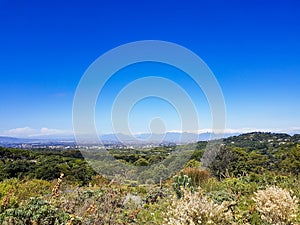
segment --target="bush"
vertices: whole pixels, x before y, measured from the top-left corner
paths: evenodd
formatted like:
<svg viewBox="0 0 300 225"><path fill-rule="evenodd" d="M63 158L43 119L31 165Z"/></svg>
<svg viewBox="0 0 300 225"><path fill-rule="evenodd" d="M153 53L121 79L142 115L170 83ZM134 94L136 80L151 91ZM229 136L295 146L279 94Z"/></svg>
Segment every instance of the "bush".
<svg viewBox="0 0 300 225"><path fill-rule="evenodd" d="M296 220L297 215L298 211L298 199L295 197L291 197L290 193L286 190L273 186L268 188L264 190L260 190L255 193L255 197L253 199L256 203L256 209L261 215L262 220L272 224L281 225L293 224Z"/></svg>
<svg viewBox="0 0 300 225"><path fill-rule="evenodd" d="M174 199L169 208L169 210L166 214L166 220L165 224L168 225L180 224L191 225L213 224L217 225L222 224L232 224L233 219L232 215L230 211L228 211L227 202L223 202L222 204L216 204L214 203L199 192L192 193L184 190L184 196L179 199Z"/></svg>
<svg viewBox="0 0 300 225"><path fill-rule="evenodd" d="M200 162L194 159L192 159L186 163L185 168L190 168L188 167L196 168L200 168L201 164Z"/></svg>
<svg viewBox="0 0 300 225"><path fill-rule="evenodd" d="M51 225L66 224L69 218L69 215L58 209L54 207L48 202L43 199L39 198L30 198L30 200L25 204L18 208L13 208L5 210L4 212L0 214L0 220L1 224L6 225L14 224L25 225L29 224L44 225Z"/></svg>
<svg viewBox="0 0 300 225"><path fill-rule="evenodd" d="M205 182L209 179L210 175L209 171L197 168L187 167L189 168L185 168L183 171L184 174L191 178L193 185L198 186L200 186L200 184Z"/></svg>

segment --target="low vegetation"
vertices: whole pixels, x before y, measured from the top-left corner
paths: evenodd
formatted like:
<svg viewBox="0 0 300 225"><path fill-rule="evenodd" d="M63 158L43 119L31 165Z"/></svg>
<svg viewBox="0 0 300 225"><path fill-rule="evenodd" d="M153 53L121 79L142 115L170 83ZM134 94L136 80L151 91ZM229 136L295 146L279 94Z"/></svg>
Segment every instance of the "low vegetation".
<svg viewBox="0 0 300 225"><path fill-rule="evenodd" d="M300 135L291 136L283 134L259 133L252 133L224 139L221 149L216 152L211 164L205 168L201 167L201 159L205 150L205 142L183 146L185 150L193 149L192 157L180 171L169 179L163 181L161 185L149 180L144 185L129 179L122 174L117 174L115 179L109 180L97 174L84 160L79 152L75 150L63 151L27 150L0 148L0 224L25 225L31 224L38 225L113 224L180 224L184 225L195 224L241 224L284 225L300 224L299 202L300 196L300 181L299 177L300 165ZM166 158L169 153L174 150L170 147L161 147L150 150L148 155L146 151L136 150L127 155L121 150L111 150L112 155L117 154L120 160L132 165L143 164L147 161L150 165ZM158 171L149 171L154 173Z"/></svg>

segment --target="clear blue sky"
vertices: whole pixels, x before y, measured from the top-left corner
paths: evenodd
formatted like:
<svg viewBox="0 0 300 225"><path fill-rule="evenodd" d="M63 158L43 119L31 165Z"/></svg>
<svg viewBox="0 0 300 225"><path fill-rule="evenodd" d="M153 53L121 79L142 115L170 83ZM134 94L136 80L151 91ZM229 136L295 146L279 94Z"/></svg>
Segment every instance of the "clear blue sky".
<svg viewBox="0 0 300 225"><path fill-rule="evenodd" d="M135 0L103 1L36 1L0 0L0 134L14 135L19 136L41 132L57 133L72 130L72 103L77 84L84 72L95 59L105 52L122 44L134 41L153 39L174 42L188 48L196 53L207 63L220 83L225 98L227 111L227 127L231 129L253 128L258 129L278 129L289 130L300 126L300 12L300 4L298 0L272 1L247 0L243 1L205 1L193 0L189 1L165 0L139 1ZM144 118L137 112L149 112L146 101L132 111L140 125ZM150 105L159 104L175 117L174 110L157 100L153 100ZM115 79L110 88L120 85L124 80ZM135 124L135 131L141 131L146 127ZM203 108L203 118L208 118L207 110ZM145 117L154 116L159 112L154 111ZM109 128L105 127L102 132L109 132Z"/></svg>

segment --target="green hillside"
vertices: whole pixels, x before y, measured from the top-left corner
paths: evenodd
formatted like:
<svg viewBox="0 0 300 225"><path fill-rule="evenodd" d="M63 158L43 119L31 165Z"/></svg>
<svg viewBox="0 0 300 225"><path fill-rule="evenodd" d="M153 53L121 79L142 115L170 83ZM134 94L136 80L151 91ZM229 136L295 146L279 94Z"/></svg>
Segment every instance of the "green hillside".
<svg viewBox="0 0 300 225"><path fill-rule="evenodd" d="M0 220L1 224L117 224L299 224L300 220L299 205L300 193L299 189L300 185L299 173L300 169L300 135L293 135L255 132L227 138L219 142L213 143L201 142L185 145L135 149L109 149L109 153L125 164L137 166L148 166L153 165L154 170L148 170L135 180L131 179L130 171L122 171L107 179L96 173L84 159L78 150L52 150L48 149L28 150L6 148L0 147ZM153 175L168 173L174 163L169 156L178 152L191 156L184 167L170 178L162 181L147 179ZM160 167L155 167L156 163L165 161ZM215 154L206 154L210 151ZM203 167L209 161L210 163Z"/></svg>

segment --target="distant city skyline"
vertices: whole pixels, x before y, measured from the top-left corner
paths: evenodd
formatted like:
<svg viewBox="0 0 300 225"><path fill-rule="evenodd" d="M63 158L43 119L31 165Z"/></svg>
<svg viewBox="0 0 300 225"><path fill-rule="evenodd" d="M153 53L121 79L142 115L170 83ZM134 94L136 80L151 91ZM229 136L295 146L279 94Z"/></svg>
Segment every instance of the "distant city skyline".
<svg viewBox="0 0 300 225"><path fill-rule="evenodd" d="M61 2L55 1L0 1L1 50L0 57L0 136L27 137L54 136L72 136L72 107L75 91L81 77L92 62L109 50L125 43L142 40L162 40L176 43L189 49L202 58L215 75L223 92L226 106L226 133L241 133L255 131L264 131L293 133L300 130L300 93L299 89L300 77L300 17L299 13L300 5L299 1L195 1L154 1L149 2L131 1L65 1ZM209 105L205 96L182 72L168 66L152 63L146 63L127 67L115 74L109 81L99 96L95 110L96 116L95 120L99 134L113 133L109 118L111 107L120 90L133 80L146 76L160 76L165 77L182 86L189 94L199 112L200 130L191 132L203 133L211 130L211 114ZM141 101L133 107L129 117L130 126L133 133L149 133L151 122L158 118L164 121L165 131L180 131L180 119L178 113L169 103L157 98L148 98Z"/></svg>

